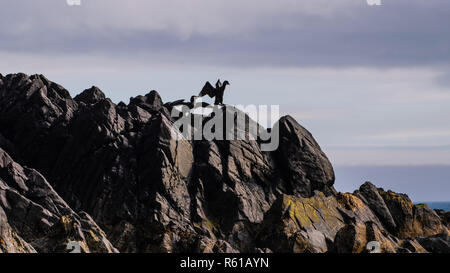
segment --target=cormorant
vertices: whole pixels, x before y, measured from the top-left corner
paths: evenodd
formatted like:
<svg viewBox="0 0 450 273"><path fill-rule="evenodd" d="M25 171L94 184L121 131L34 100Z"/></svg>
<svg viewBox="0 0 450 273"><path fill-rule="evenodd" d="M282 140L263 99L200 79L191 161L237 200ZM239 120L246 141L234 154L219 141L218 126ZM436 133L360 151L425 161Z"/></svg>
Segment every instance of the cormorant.
<svg viewBox="0 0 450 273"><path fill-rule="evenodd" d="M227 85L230 85L228 81L227 80L223 82L223 85L220 80L220 78L216 83L216 87L213 87L209 81L205 84L202 90L199 94L200 97L207 95L212 98L216 97L215 98L215 105L223 104L223 97L225 89Z"/></svg>

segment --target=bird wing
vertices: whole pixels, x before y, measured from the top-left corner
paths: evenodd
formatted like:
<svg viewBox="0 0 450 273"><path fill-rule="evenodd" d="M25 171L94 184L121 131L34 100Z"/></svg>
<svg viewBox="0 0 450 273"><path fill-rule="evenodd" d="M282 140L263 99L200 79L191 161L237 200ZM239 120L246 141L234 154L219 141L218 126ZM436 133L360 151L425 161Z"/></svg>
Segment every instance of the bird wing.
<svg viewBox="0 0 450 273"><path fill-rule="evenodd" d="M206 82L203 88L199 94L199 96L203 96L207 95L212 98L215 96L216 90L211 84L209 81L207 82Z"/></svg>
<svg viewBox="0 0 450 273"><path fill-rule="evenodd" d="M216 83L216 88L220 88L222 85L222 83L219 78L218 81Z"/></svg>

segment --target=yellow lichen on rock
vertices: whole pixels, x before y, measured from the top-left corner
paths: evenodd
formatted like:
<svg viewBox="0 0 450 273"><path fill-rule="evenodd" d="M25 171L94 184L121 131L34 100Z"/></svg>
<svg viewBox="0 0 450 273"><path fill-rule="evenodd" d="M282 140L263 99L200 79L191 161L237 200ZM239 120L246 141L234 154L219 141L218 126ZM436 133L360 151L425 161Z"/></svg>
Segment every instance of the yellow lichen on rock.
<svg viewBox="0 0 450 273"><path fill-rule="evenodd" d="M344 208L349 210L354 211L359 208L362 208L366 206L361 199L360 199L354 195L349 193L339 193L337 196L337 198L338 202L344 206Z"/></svg>
<svg viewBox="0 0 450 273"><path fill-rule="evenodd" d="M421 208L425 208L430 209L428 205L423 203L419 203L419 204L414 205Z"/></svg>

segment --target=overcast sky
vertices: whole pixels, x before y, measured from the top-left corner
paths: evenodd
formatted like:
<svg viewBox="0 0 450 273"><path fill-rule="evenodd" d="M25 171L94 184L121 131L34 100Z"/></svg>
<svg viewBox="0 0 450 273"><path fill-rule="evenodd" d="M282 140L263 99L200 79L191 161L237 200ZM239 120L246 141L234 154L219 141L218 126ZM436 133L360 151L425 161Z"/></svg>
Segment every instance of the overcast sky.
<svg viewBox="0 0 450 273"><path fill-rule="evenodd" d="M224 98L226 104L279 104L283 114L290 114L312 132L339 171L341 166L385 166L450 165L450 0L382 0L382 6L369 6L365 0L122 0L81 0L81 6L68 6L65 0L0 0L0 74L20 72L44 74L50 79L63 85L74 95L93 85L99 86L114 102L128 101L130 97L156 89L166 101L189 97L199 91L206 80L227 79L232 83ZM444 196L450 196L448 171L441 176L437 175L433 183L445 185Z"/></svg>

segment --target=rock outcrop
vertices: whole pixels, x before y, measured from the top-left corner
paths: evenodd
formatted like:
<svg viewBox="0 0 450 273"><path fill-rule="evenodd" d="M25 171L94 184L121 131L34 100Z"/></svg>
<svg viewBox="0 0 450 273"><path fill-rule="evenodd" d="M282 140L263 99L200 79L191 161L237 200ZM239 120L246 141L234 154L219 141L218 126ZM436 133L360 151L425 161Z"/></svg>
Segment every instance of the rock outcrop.
<svg viewBox="0 0 450 273"><path fill-rule="evenodd" d="M311 134L291 117L282 117L277 124L280 134L279 148L272 152L261 151L260 140L208 140L174 139L172 132L176 119L170 115L176 105L190 105L181 101L164 104L156 90L130 99L129 103L114 104L98 87L92 87L73 98L66 89L40 75L11 74L0 78L0 252L64 252L68 241L77 241L84 252L354 252L367 252L367 243L378 241L383 252L410 252L445 251L449 232L448 215L422 206L414 206L407 196L379 189L367 182L355 193L338 193L334 188L334 172L331 164ZM224 112L237 110L230 106L223 106ZM204 123L211 117L199 117Z"/></svg>
<svg viewBox="0 0 450 273"><path fill-rule="evenodd" d="M33 169L23 167L12 160L7 153L0 149L0 252L65 252L69 242L76 242L80 247L80 252L103 252L108 253L117 252L114 246L110 243L105 234L86 212L75 213L57 193L40 173Z"/></svg>

